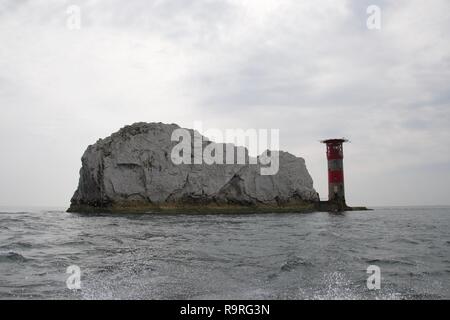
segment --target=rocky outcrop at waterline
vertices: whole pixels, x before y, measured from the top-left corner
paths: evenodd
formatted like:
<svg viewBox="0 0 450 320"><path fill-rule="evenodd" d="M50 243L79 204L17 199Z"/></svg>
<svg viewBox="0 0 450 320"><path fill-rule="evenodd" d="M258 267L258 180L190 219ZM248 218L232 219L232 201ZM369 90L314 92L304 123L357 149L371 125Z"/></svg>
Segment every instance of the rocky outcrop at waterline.
<svg viewBox="0 0 450 320"><path fill-rule="evenodd" d="M313 181L307 170L304 159L285 152L279 151L279 171L273 175L261 175L262 163L250 164L248 153L244 149L246 164L186 164L175 164L171 158L172 150L179 143L171 139L173 131L180 128L177 124L149 123L137 123L121 129L107 138L98 140L95 144L88 147L83 156L78 187L71 200L70 212L226 212L259 212L263 211L276 212L284 211L297 212L312 211L319 200L317 192L313 189ZM203 136L202 150L214 143ZM231 146L237 155L240 147ZM228 149L223 145L225 159ZM188 131L194 135L193 130Z"/></svg>

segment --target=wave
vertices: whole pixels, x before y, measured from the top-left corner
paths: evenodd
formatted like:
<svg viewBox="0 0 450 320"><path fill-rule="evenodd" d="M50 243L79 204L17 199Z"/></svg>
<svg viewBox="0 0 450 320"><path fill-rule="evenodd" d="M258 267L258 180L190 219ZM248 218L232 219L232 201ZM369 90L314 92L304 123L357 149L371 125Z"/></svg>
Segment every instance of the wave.
<svg viewBox="0 0 450 320"><path fill-rule="evenodd" d="M23 221L23 219L21 218L10 218L6 217L8 218L0 218L0 220L2 224L9 223L20 223L18 222L22 223Z"/></svg>
<svg viewBox="0 0 450 320"><path fill-rule="evenodd" d="M298 257L294 256L294 257L287 258L289 259L283 263L280 269L283 271L288 272L296 269L301 266L310 266L312 265L310 262Z"/></svg>
<svg viewBox="0 0 450 320"><path fill-rule="evenodd" d="M64 241L59 243L58 244L58 245L63 246L92 246L96 244L92 241L86 240L81 239L79 240Z"/></svg>
<svg viewBox="0 0 450 320"><path fill-rule="evenodd" d="M0 263L5 262L25 262L29 260L17 252L11 251L7 251L9 252L0 252Z"/></svg>
<svg viewBox="0 0 450 320"><path fill-rule="evenodd" d="M0 249L8 249L12 247L15 248L31 248L33 245L31 243L18 241L19 242L15 242L8 244L0 246Z"/></svg>
<svg viewBox="0 0 450 320"><path fill-rule="evenodd" d="M381 258L379 259L370 259L366 260L367 263L372 264L377 264L377 263L393 265L405 265L416 266L417 264L417 263L410 261L397 259L387 258Z"/></svg>
<svg viewBox="0 0 450 320"><path fill-rule="evenodd" d="M393 240L390 242L400 243L398 242L409 244L420 244L420 241L415 240L410 238L398 238Z"/></svg>
<svg viewBox="0 0 450 320"><path fill-rule="evenodd" d="M30 214L30 212L23 211L11 212L4 211L0 211L0 214L12 214L10 215L14 214L15 216L15 214L19 215L24 214Z"/></svg>

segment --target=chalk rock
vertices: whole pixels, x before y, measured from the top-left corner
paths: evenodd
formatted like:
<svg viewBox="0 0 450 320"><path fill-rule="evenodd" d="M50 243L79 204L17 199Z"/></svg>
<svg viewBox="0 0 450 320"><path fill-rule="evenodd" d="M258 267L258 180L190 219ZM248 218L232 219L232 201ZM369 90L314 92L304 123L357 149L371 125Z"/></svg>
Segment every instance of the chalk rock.
<svg viewBox="0 0 450 320"><path fill-rule="evenodd" d="M296 157L286 152L279 152L279 172L274 175L260 175L261 164L248 164L250 158L244 148L246 164L174 164L171 158L172 150L180 141L171 141L172 132L180 127L175 124L151 123L136 123L121 129L107 138L98 140L94 145L89 146L82 157L82 163L78 188L72 198L70 211L82 211L88 208L108 208L121 207L134 204L164 205L190 203L201 205L211 203L249 205L288 203L294 201L318 202L318 196L313 187L313 182L306 168L304 159ZM203 137L202 148L214 143ZM224 149L224 159L227 151L224 144L216 144ZM231 145L236 155L239 148ZM193 138L194 131L189 130Z"/></svg>

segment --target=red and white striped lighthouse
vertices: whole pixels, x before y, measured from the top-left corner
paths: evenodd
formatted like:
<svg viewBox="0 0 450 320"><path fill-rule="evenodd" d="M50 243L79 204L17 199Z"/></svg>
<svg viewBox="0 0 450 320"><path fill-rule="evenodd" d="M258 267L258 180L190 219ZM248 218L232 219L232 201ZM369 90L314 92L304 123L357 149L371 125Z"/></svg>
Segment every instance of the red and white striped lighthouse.
<svg viewBox="0 0 450 320"><path fill-rule="evenodd" d="M327 151L328 169L329 202L338 204L340 208L346 208L345 195L344 183L343 160L343 143L347 142L347 139L329 139L321 141L321 142L326 144Z"/></svg>

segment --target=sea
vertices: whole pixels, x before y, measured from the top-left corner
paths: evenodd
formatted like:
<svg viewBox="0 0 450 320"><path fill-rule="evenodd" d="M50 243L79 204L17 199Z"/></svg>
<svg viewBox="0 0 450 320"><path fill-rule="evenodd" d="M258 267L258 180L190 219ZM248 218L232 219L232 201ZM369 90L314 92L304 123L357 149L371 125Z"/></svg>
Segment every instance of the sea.
<svg viewBox="0 0 450 320"><path fill-rule="evenodd" d="M333 299L450 299L450 207L380 207L370 211L336 213L210 214L84 214L66 213L64 208L6 208L0 208L0 299L244 299Z"/></svg>

